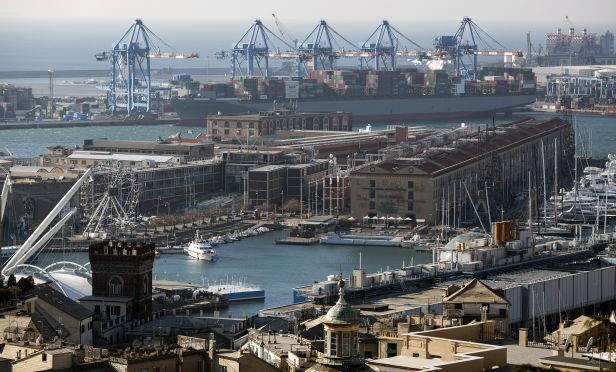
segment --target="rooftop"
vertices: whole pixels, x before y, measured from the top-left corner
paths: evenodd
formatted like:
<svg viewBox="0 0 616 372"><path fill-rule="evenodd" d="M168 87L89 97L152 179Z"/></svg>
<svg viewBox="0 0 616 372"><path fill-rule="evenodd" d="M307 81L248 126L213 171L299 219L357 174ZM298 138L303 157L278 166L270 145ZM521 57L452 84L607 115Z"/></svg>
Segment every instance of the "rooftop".
<svg viewBox="0 0 616 372"><path fill-rule="evenodd" d="M47 284L43 284L35 287L32 292L37 298L56 308L75 319L82 320L93 315L92 312L77 302L67 297Z"/></svg>
<svg viewBox="0 0 616 372"><path fill-rule="evenodd" d="M145 154L134 154L114 153L106 151L75 151L66 158L71 159L82 159L110 161L127 161L142 162L148 160L154 161L158 163L164 163L169 162L174 158L171 156L151 155Z"/></svg>

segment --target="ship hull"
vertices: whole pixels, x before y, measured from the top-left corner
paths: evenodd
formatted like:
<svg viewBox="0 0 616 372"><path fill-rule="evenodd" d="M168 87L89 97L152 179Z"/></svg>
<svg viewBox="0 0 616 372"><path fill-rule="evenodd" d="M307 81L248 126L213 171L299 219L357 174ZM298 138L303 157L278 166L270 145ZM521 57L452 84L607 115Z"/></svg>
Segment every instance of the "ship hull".
<svg viewBox="0 0 616 372"><path fill-rule="evenodd" d="M496 113L506 113L517 107L529 104L535 101L534 95L505 95L503 96L458 96L391 98L367 98L307 101L298 101L297 106L297 112L333 112L338 111L351 112L355 122L414 120L432 120L455 119L470 117L490 116ZM216 100L200 99L178 99L171 102L180 118L176 125L195 126L205 126L208 116L223 114L255 113L260 111L271 110L275 105L271 102L243 102L233 99L220 99Z"/></svg>

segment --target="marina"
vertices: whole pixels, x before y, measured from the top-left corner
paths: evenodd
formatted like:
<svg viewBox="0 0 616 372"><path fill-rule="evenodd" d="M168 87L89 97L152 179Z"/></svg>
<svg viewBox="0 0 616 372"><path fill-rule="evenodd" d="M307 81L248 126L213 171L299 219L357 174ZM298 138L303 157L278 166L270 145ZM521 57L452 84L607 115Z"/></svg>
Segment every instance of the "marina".
<svg viewBox="0 0 616 372"><path fill-rule="evenodd" d="M616 95L616 44L598 0L583 4L521 4L496 12L485 4L464 4L473 13L460 18L452 8L387 0L370 10L318 0L298 13L294 4L272 4L270 19L247 5L226 13L216 4L192 4L163 8L107 1L93 14L91 4L74 3L69 12L54 6L45 11L26 0L7 6L8 35L0 76L0 371L95 370L169 372L357 372L531 370L563 368L573 371L601 370L613 362L616 321ZM54 38L54 31L70 28L70 37ZM556 5L576 19L551 13ZM26 61L35 48L41 61ZM537 31L545 36L545 48L538 43ZM125 14L139 17L128 23Z"/></svg>

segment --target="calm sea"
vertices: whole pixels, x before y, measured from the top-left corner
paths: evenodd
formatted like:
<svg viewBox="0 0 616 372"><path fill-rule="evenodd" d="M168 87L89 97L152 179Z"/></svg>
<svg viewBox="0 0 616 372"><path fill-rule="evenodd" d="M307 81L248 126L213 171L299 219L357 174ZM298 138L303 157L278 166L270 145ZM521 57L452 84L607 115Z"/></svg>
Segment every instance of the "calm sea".
<svg viewBox="0 0 616 372"><path fill-rule="evenodd" d="M184 137L196 136L204 131L204 127L175 127L171 125L128 125L120 127L53 128L4 130L0 131L0 148L7 148L19 156L27 157L36 156L47 152L46 148L54 145L81 146L84 139L102 138L136 140L155 140L159 137L165 138L182 130ZM579 132L587 139L592 138L592 146L585 151L595 157L605 157L616 150L614 146L616 139L616 117L590 116L576 116L575 121ZM476 118L457 121L448 120L444 121L412 121L381 123L372 124L373 129L384 129L387 125L396 124L444 129L458 127L463 122L470 124L491 124L492 118ZM517 113L509 117L497 117L496 123L499 124L530 116L540 119L548 119L557 115L546 113ZM359 129L360 125L356 124L355 130Z"/></svg>

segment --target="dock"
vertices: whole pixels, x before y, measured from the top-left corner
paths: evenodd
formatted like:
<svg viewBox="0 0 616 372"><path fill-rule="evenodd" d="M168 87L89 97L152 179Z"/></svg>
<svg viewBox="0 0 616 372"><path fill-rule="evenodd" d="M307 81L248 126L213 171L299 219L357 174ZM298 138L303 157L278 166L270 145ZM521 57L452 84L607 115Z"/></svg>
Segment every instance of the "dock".
<svg viewBox="0 0 616 372"><path fill-rule="evenodd" d="M319 238L317 237L306 238L298 237L287 237L285 238L276 240L276 244L300 245L309 245L318 244L319 242Z"/></svg>

